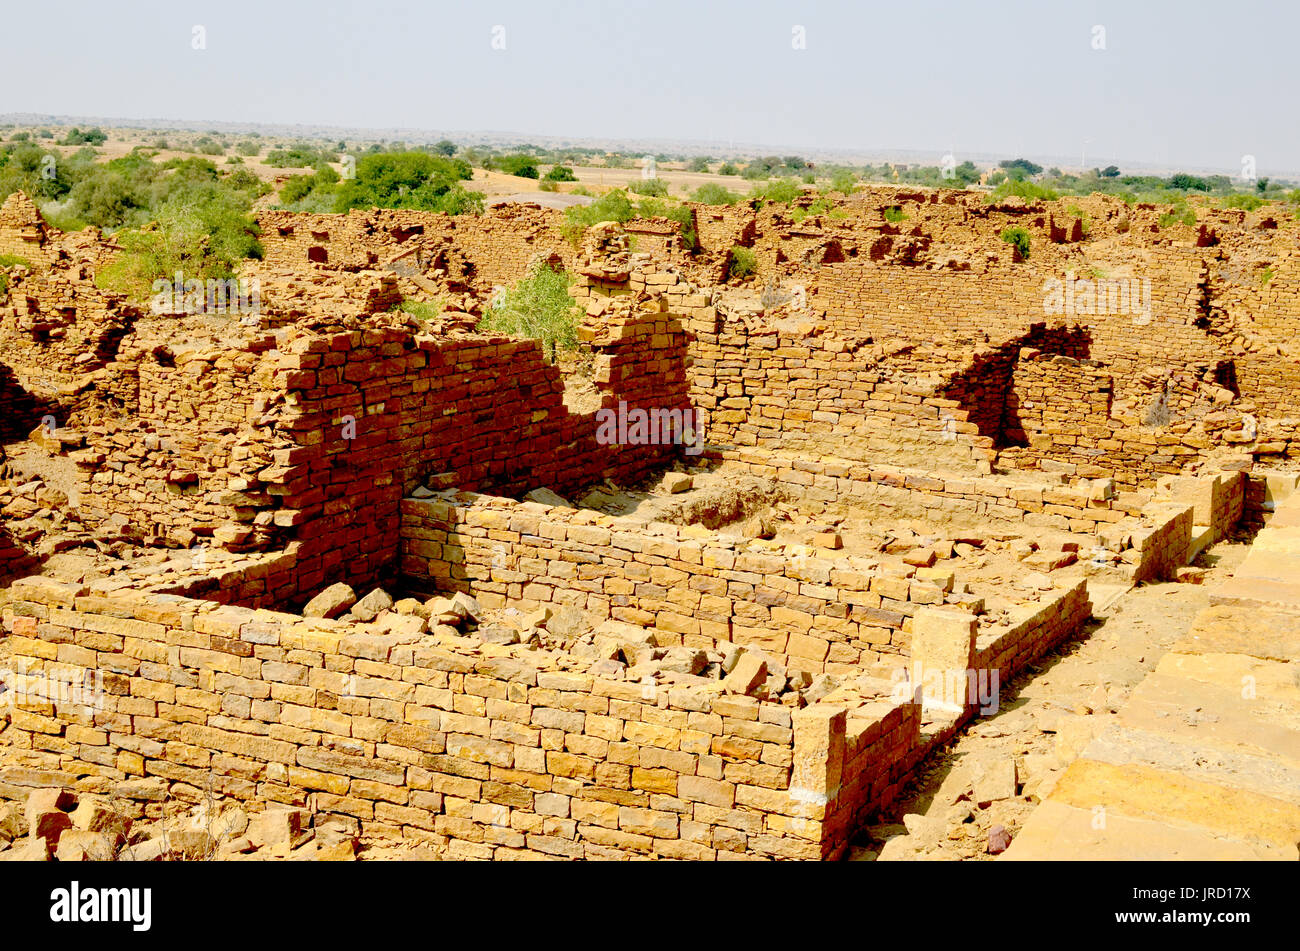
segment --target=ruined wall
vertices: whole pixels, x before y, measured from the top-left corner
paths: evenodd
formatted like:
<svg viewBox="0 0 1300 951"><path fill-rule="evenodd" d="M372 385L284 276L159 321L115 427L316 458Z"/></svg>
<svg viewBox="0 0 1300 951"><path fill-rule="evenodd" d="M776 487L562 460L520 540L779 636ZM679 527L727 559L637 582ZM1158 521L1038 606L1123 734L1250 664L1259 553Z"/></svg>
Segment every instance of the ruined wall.
<svg viewBox="0 0 1300 951"><path fill-rule="evenodd" d="M0 770L0 790L35 781L131 796L131 780L161 776L181 798L198 798L206 791L247 802L300 804L318 815L355 816L365 834L392 834L429 845L449 858L510 858L543 855L577 858L825 858L840 855L856 825L899 788L906 752L916 745L920 711L910 704L845 702L801 709L724 693L719 684L646 684L609 681L557 668L551 655L504 650L495 657L375 628L130 592L108 599L40 578L15 583L5 614L22 700L10 715L15 764ZM90 706L31 701L21 681L42 676L103 685Z"/></svg>
<svg viewBox="0 0 1300 951"><path fill-rule="evenodd" d="M973 471L992 459L993 439L980 435L980 428L956 400L944 398L934 383L906 372L894 372L887 354L837 334L751 324L719 315L713 306L699 307L692 319L692 401L699 408L707 441L714 445L750 446L882 462L922 451L956 471Z"/></svg>
<svg viewBox="0 0 1300 951"><path fill-rule="evenodd" d="M594 414L572 414L563 406L563 382L558 369L545 363L538 341L479 336L415 337L407 332L371 330L303 338L279 360L278 373L287 408L275 427L297 447L273 454L278 470L264 476L256 489L276 497L276 525L311 525L303 534L301 594L307 595L327 581L372 582L394 564L400 499L433 474L440 484L518 494L542 486L565 492L606 477L628 484L677 454L675 445L599 445ZM584 331L596 355L596 383L608 405L685 407L683 362L686 338L674 316L654 308L599 315Z"/></svg>
<svg viewBox="0 0 1300 951"><path fill-rule="evenodd" d="M45 222L36 206L22 191L9 194L0 208L0 256L13 256L27 261L32 268L47 269L58 257L57 245L54 239L57 234Z"/></svg>
<svg viewBox="0 0 1300 951"><path fill-rule="evenodd" d="M781 657L788 666L813 672L848 673L908 650L907 622L918 606L962 601L963 595L949 595L941 584L906 573L877 569L865 559L847 557L833 561L778 551L751 551L700 527L653 526L590 512L452 491L436 499L407 499L402 501L401 570L409 578L471 593L486 606L572 604L594 615L653 628L666 643L709 648L725 642L754 646Z"/></svg>
<svg viewBox="0 0 1300 951"><path fill-rule="evenodd" d="M556 256L565 263L574 251L558 232L563 213L551 209L513 204L491 208L483 215L450 216L440 213L393 209L355 210L345 214L307 214L279 211L264 212L259 216L267 268L302 272L318 266L352 270L381 267L418 246L421 269L439 267L439 257L450 247L470 264L475 280L487 286L512 283L525 276L529 263L536 258Z"/></svg>

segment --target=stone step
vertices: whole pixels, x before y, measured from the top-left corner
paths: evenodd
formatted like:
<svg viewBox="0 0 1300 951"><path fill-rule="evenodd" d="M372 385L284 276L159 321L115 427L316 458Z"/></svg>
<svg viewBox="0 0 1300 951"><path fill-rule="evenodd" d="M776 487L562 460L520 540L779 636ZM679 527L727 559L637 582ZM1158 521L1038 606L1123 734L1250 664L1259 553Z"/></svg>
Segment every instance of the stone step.
<svg viewBox="0 0 1300 951"><path fill-rule="evenodd" d="M1095 860L1099 861L1168 860L1294 860L1297 856L1295 845L1288 848L1216 835L1206 830L1140 818L1131 818L1111 811L1103 813L1048 799L1037 808L1000 860Z"/></svg>

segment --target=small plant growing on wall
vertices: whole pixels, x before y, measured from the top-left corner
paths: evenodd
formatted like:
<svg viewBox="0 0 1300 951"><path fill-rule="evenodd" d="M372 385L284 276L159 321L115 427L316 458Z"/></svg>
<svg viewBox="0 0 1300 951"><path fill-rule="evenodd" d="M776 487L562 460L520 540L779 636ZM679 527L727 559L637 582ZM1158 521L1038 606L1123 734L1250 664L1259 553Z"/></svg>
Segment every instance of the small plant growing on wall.
<svg viewBox="0 0 1300 951"><path fill-rule="evenodd" d="M731 250L728 268L728 275L733 278L741 279L756 273L758 266L757 256L751 249L735 245Z"/></svg>
<svg viewBox="0 0 1300 951"><path fill-rule="evenodd" d="M1014 247L1016 254L1016 259L1021 261L1028 260L1030 253L1030 237L1028 231L1022 227L1008 227L1001 234L1001 239Z"/></svg>
<svg viewBox="0 0 1300 951"><path fill-rule="evenodd" d="M479 331L499 333L540 340L553 362L558 348L572 350L577 348L577 304L568 291L573 279L567 271L556 270L544 263L539 263L525 278L499 293L476 326Z"/></svg>

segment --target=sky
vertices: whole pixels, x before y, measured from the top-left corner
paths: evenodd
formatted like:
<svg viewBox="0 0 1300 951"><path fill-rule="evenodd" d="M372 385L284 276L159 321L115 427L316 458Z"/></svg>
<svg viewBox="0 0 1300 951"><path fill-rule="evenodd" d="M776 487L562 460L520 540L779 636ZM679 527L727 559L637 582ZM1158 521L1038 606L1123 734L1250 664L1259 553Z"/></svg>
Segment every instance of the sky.
<svg viewBox="0 0 1300 951"><path fill-rule="evenodd" d="M568 0L344 3L333 0L125 0L70 3L9 5L4 14L5 53L0 58L0 112L454 131L495 131L578 138L687 140L862 151L905 149L945 153L1074 156L1089 167L1123 160L1240 175L1243 156L1254 155L1260 175L1300 172L1300 126L1290 112L1300 92L1294 39L1300 34L1300 4L1251 0L1038 0L861 0Z"/></svg>

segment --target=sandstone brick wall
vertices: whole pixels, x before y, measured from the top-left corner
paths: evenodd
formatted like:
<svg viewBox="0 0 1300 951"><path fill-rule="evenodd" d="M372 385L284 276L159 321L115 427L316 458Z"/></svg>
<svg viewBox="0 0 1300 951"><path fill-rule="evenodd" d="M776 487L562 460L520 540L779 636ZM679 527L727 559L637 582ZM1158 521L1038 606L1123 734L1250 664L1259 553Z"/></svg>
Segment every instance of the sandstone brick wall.
<svg viewBox="0 0 1300 951"><path fill-rule="evenodd" d="M401 571L409 578L471 593L487 606L572 604L593 614L655 629L664 643L708 648L726 642L755 646L782 658L789 666L814 672L850 673L890 656L908 652L907 620L919 607L961 599L930 581L873 567L867 559L852 557L831 560L741 549L708 529L657 524L648 529L641 523L593 512L449 491L436 499L406 499L402 501Z"/></svg>
<svg viewBox="0 0 1300 951"><path fill-rule="evenodd" d="M79 682L102 675L102 694L87 706L22 702L11 714L14 757L0 773L0 792L18 795L31 783L130 796L136 779L161 776L178 798L198 800L208 791L240 800L302 805L319 815L355 817L364 833L397 835L433 846L449 858L518 858L537 855L583 858L673 857L698 859L835 857L851 832L902 780L893 768L916 742L919 712L910 704L852 701L799 709L723 693L720 686L625 683L548 667L549 654L478 653L339 621L323 621L136 592L104 599L56 582L29 578L16 584L4 616L20 678L53 676Z"/></svg>
<svg viewBox="0 0 1300 951"><path fill-rule="evenodd" d="M406 332L370 330L306 338L279 359L279 380L288 408L275 427L297 446L272 453L276 467L253 488L276 497L275 525L312 525L303 538L301 592L305 597L329 581L371 582L394 566L399 500L431 475L441 475L443 484L518 494L542 486L565 492L606 477L630 483L677 454L679 447L669 444L625 446L597 444L595 414L572 414L563 406L563 382L558 369L545 363L538 341L472 335L447 338L415 337ZM684 407L684 333L673 315L654 309L601 314L582 331L596 354L596 383L608 405Z"/></svg>
<svg viewBox="0 0 1300 951"><path fill-rule="evenodd" d="M742 319L729 319L706 306L692 320L692 402L699 408L707 440L714 445L751 446L795 452L835 452L839 457L883 462L920 452L940 458L949 469L971 471L992 458L994 439L980 434L980 428L960 402L940 394L938 386L894 366L889 353L838 335L750 326Z"/></svg>
<svg viewBox="0 0 1300 951"><path fill-rule="evenodd" d="M449 216L439 213L395 209L355 210L346 214L304 214L270 210L259 215L266 266L279 270L304 271L314 266L349 269L382 267L415 245L421 248L420 258L427 268L436 269L450 247L471 266L473 279L486 287L512 283L525 276L529 263L536 258L556 256L566 263L574 251L558 231L563 213L534 206L507 205L490 209L482 216Z"/></svg>
<svg viewBox="0 0 1300 951"><path fill-rule="evenodd" d="M1182 503L1170 503L1153 505L1147 513L1154 524L1132 533L1131 546L1141 553L1133 579L1134 583L1151 580L1168 580L1174 577L1176 569L1186 565L1192 538L1193 508Z"/></svg>
<svg viewBox="0 0 1300 951"><path fill-rule="evenodd" d="M50 230L33 202L23 192L14 192L8 196L0 207L0 256L14 256L24 259L34 268L47 268L57 257L57 250Z"/></svg>
<svg viewBox="0 0 1300 951"><path fill-rule="evenodd" d="M1081 580L1066 590L1057 592L1041 606L1022 609L1023 616L1006 629L995 628L979 633L970 665L971 670L998 671L1000 687L1008 683L1013 676L1048 651L1078 633L1091 616L1092 606L1086 582Z"/></svg>
<svg viewBox="0 0 1300 951"><path fill-rule="evenodd" d="M918 498L925 507L1020 523L1028 527L1045 527L1085 534L1140 514L1151 494L1116 491L1108 480L1067 485L1030 481L1030 476L981 476L938 474L925 468L873 465L837 460L809 460L798 456L746 451L721 451L704 457L790 487L811 503L831 503L852 500L862 504Z"/></svg>

